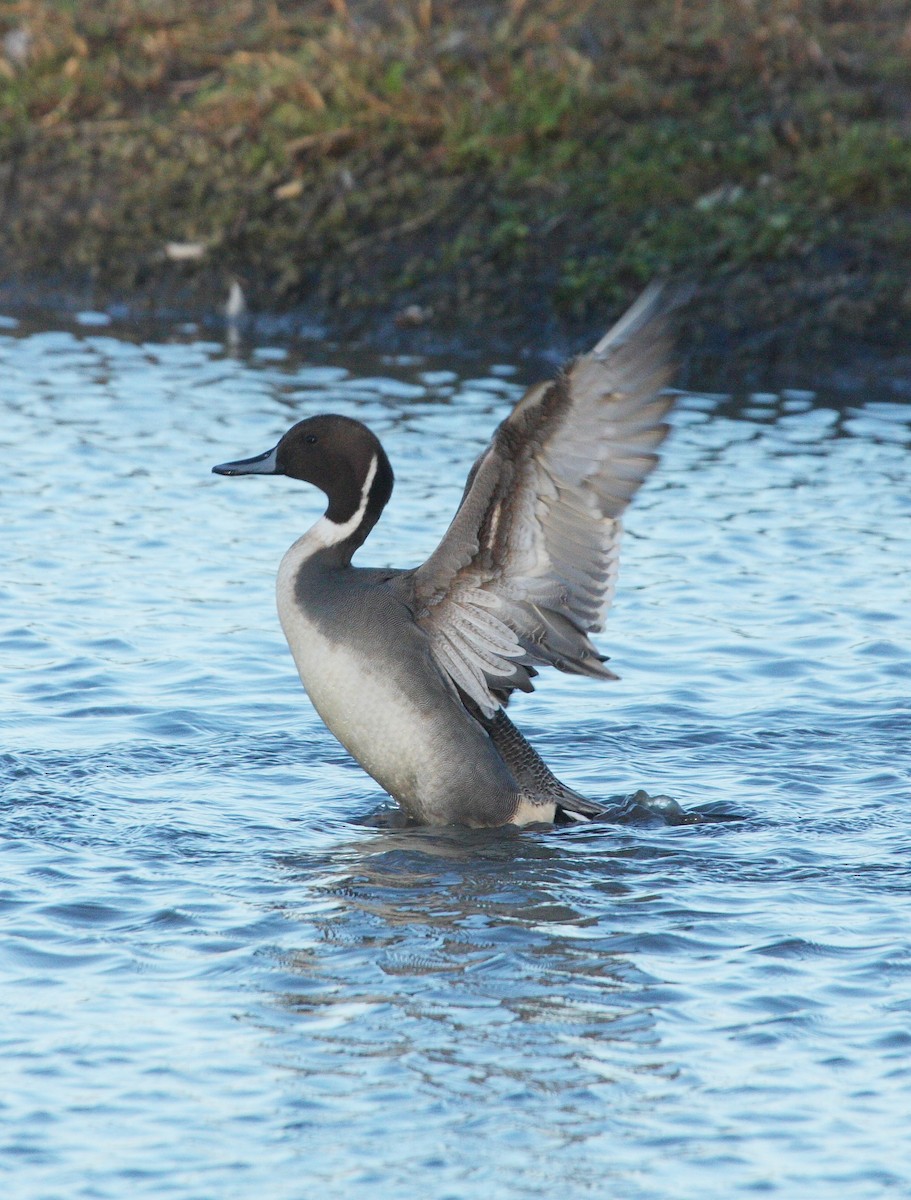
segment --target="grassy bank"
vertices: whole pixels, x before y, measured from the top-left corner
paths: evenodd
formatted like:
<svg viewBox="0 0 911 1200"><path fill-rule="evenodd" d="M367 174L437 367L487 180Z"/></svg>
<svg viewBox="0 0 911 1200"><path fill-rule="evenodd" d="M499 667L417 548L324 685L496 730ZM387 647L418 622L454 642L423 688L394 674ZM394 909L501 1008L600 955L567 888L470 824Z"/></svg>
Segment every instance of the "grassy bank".
<svg viewBox="0 0 911 1200"><path fill-rule="evenodd" d="M225 294L230 276L240 276L251 305L269 310L304 305L346 330L386 327L390 315L432 329L534 329L571 338L598 325L659 270L686 272L704 280L696 310L705 337L751 346L800 340L824 349L846 335L899 340L911 317L911 36L907 6L890 0L533 0L485 4L226 0L198 3L17 1L0 12L0 252L7 277L91 278L99 292L206 306Z"/></svg>

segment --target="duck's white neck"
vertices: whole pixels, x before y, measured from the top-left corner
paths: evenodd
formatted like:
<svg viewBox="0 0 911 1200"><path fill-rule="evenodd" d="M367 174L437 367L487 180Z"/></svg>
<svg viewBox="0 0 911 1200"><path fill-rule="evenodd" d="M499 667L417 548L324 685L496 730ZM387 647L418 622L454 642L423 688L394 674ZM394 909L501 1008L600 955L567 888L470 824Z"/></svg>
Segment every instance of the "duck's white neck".
<svg viewBox="0 0 911 1200"><path fill-rule="evenodd" d="M378 466L378 457L374 455L362 487L359 506L351 518L342 523L336 523L324 515L294 544L300 550L299 563L314 553L343 543L353 535L363 520L367 507L371 490Z"/></svg>

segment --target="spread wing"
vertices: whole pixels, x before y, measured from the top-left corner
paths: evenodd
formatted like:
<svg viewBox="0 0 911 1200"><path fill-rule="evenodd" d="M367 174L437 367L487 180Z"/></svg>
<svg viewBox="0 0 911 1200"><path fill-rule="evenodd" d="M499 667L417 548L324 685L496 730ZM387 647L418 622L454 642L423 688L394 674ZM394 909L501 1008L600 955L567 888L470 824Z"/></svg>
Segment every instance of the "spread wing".
<svg viewBox="0 0 911 1200"><path fill-rule="evenodd" d="M656 451L669 430L663 420L675 399L660 393L669 380L672 341L662 288L651 287L589 353L568 364L552 382L532 387L502 423L472 470L458 511L440 545L409 580L415 618L428 635L436 664L490 717L517 687L530 692L536 663L586 675L615 678L586 634L601 628L615 588L622 512L657 462Z"/></svg>

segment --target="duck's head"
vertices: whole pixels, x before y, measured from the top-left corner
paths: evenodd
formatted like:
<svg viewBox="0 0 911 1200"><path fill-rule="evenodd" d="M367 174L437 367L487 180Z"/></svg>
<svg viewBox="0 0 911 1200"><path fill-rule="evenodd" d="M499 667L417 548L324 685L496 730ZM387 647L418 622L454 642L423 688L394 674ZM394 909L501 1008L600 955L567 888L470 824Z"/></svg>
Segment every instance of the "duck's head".
<svg viewBox="0 0 911 1200"><path fill-rule="evenodd" d="M307 418L290 428L272 449L251 458L213 466L213 473L230 476L246 474L281 475L311 483L325 493L329 503L324 517L339 529L338 539L362 544L391 496L394 478L391 466L378 438L362 422L343 416L329 414Z"/></svg>

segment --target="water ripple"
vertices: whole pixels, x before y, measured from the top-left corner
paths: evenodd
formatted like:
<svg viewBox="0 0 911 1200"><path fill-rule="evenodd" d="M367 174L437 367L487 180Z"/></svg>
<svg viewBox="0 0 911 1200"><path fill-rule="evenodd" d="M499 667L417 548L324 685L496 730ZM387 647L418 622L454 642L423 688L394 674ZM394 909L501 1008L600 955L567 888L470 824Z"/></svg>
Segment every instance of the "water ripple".
<svg viewBox="0 0 911 1200"><path fill-rule="evenodd" d="M521 388L508 367L358 358L266 346L247 356L183 336L138 342L84 322L69 330L0 329L6 494L0 597L3 865L0 881L4 1197L297 1198L301 1195L490 1198L615 1195L637 1200L753 1195L887 1197L911 1191L908 1149L911 848L906 820L911 754L911 498L907 490L911 384L887 379L868 394L684 395L662 468L629 515L621 588L602 643L622 681L604 686L558 676L516 704L517 720L567 782L616 803L615 821L558 831L409 830L377 816L384 798L328 735L303 699L273 614L273 571L286 546L321 509L318 497L280 482L213 480L210 463L266 448L293 419L329 408L371 421L396 465L397 492L364 558L417 563L445 529L473 457ZM640 787L704 819L677 826L635 797Z"/></svg>

